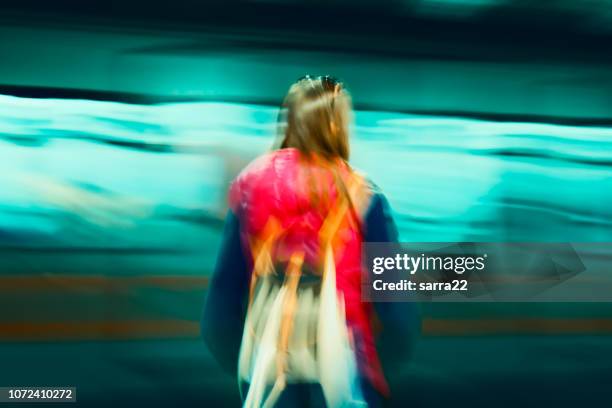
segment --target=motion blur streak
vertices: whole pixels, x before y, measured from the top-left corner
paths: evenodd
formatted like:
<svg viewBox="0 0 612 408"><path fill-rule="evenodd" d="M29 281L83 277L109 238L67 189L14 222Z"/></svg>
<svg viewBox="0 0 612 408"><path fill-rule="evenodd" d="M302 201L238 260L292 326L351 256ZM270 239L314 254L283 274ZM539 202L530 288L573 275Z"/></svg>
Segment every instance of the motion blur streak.
<svg viewBox="0 0 612 408"><path fill-rule="evenodd" d="M238 170L257 155L269 149L275 131L277 107L220 103L180 103L149 106L84 100L33 99L0 96L1 149L4 159L0 164L2 182L0 220L2 251L29 252L28 263L11 264L12 273L50 271L37 263L36 257L62 259L53 266L63 273L136 273L142 265L149 274L165 272L165 260L172 259L172 274L198 274L211 269L225 207L225 189ZM612 192L612 128L512 122L367 111L357 112L353 141L353 165L367 172L389 196L399 224L402 241L415 241L612 241ZM108 257L108 253L126 262L125 266L91 263L86 272L70 260L75 256ZM133 262L153 261L132 268Z"/></svg>
<svg viewBox="0 0 612 408"><path fill-rule="evenodd" d="M200 308L192 307L206 286L206 278L213 266L225 210L225 192L229 181L250 159L269 149L276 125L277 107L217 102L192 102L145 105L69 99L35 99L0 96L1 202L0 217L2 320L11 324L0 326L5 340L21 338L60 339L121 337L196 335L195 328L171 322L177 319L196 322ZM459 117L415 115L390 112L358 111L356 117L353 139L353 165L366 171L389 196L404 241L493 241L516 240L545 241L612 241L612 180L612 128L520 122L503 122ZM468 333L443 320L425 320L425 334ZM524 328L504 322L486 325L486 332ZM588 332L608 332L608 324L578 325ZM147 333L148 321L162 317L172 320ZM528 325L528 331L547 333L551 328ZM31 321L32 326L14 326L17 320ZM567 329L555 325L560 332L573 332L571 321ZM114 329L109 319L119 319Z"/></svg>

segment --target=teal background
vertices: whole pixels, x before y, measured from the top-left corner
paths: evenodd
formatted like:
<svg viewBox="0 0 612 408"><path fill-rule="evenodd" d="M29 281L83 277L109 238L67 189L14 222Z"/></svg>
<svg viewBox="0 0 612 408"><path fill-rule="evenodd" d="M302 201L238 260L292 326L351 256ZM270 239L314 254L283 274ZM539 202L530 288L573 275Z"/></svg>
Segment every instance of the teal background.
<svg viewBox="0 0 612 408"><path fill-rule="evenodd" d="M119 397L156 403L176 397L183 402L238 404L233 378L220 372L198 336L198 325L206 287L220 239L228 183L248 160L268 150L274 139L277 107L208 101L145 105L70 99L37 99L2 96L0 102L2 205L0 213L1 271L2 380L2 384L67 384L79 386L79 402L100 405ZM384 111L357 111L353 131L353 165L367 172L387 194L403 241L579 241L610 242L611 128L520 122L506 122L434 115L418 115ZM413 357L393 378L399 384L397 401L415 401L424 406L447 404L452 399L473 399L476 405L488 403L510 383L530 394L514 394L508 402L537 401L550 393L576 398L588 389L596 399L606 398L607 390L597 385L600 377L608 373L612 308L608 303L449 304L422 304L423 334L415 346ZM559 381L573 381L580 394L557 389ZM432 399L435 388L445 391Z"/></svg>
<svg viewBox="0 0 612 408"><path fill-rule="evenodd" d="M248 162L271 147L275 140L277 109L290 82L305 74L334 74L347 82L356 108L352 137L352 164L369 175L387 195L403 241L459 241L612 242L612 76L607 3L549 2L548 9L502 2L422 2L419 13L437 16L420 30L410 31L420 20L401 25L388 16L381 20L372 5L365 17L341 3L343 20L334 20L333 29L281 25L296 14L284 12L277 22L269 13L223 25L216 14L186 7L184 11L209 25L186 24L169 11L159 22L144 12L158 6L123 8L113 17L104 6L67 14L66 0L50 15L21 9L0 15L0 192L0 385L76 385L79 404L91 407L115 404L239 406L235 377L221 372L199 337L199 322L209 276L219 244L229 182ZM609 303L537 303L421 304L423 328L412 347L412 358L391 375L396 406L607 406L612 400L609 389L612 360L612 308ZM380 2L380 10L400 15L392 2ZM484 8L500 6L500 15L483 14ZM495 28L501 14L509 17L499 33Z"/></svg>

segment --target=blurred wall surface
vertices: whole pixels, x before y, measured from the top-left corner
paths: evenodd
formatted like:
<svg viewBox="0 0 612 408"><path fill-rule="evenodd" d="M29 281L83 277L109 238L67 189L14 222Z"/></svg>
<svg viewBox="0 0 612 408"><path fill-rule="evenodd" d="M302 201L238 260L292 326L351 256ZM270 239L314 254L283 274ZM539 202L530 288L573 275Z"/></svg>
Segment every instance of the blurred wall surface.
<svg viewBox="0 0 612 408"><path fill-rule="evenodd" d="M305 74L333 74L346 82L356 107L352 136L352 165L366 172L388 196L403 241L544 242L612 242L612 54L603 45L610 36L603 0L583 9L571 2L552 2L549 9L511 2L388 1L379 5L336 2L334 10L348 9L344 21L315 30L286 18L293 6L312 17L310 6L232 2L242 8L234 25L223 25L212 18L231 6L193 6L207 24L198 25L188 7L195 2L177 1L184 22L171 12L163 24L154 18L158 6L151 5L136 24L129 23L137 2L128 2L113 21L107 9L79 8L67 0L57 3L62 16L6 6L0 33L0 332L0 385L77 385L80 404L105 406L118 400L125 403L239 405L234 379L221 373L199 337L200 312L222 232L228 184L249 161L271 148L276 136L278 108L291 81ZM396 379L396 406L464 406L608 405L612 401L607 386L612 361L612 305L596 303L536 303L423 304L423 335ZM265 11L278 6L284 18L247 19L248 10ZM504 16L504 33L491 23ZM359 25L372 15L371 27Z"/></svg>

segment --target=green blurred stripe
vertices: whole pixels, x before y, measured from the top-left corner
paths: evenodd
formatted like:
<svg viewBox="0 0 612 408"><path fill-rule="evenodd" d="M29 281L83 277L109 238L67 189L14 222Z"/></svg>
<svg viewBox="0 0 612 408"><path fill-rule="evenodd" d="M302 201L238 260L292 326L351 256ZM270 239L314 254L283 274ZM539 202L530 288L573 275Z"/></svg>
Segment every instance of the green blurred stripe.
<svg viewBox="0 0 612 408"><path fill-rule="evenodd" d="M79 322L64 321L56 322L0 322L0 341L69 341L90 340L103 341L178 338L195 338L199 336L199 322L174 319L162 320L126 320ZM428 336L466 336L513 335L612 335L612 319L475 319L467 320L445 319L423 319L423 335Z"/></svg>
<svg viewBox="0 0 612 408"><path fill-rule="evenodd" d="M99 275L92 275L42 274L40 275L5 275L0 278L0 291L55 291L59 290L74 291L94 289L103 290L119 290L131 287L154 287L172 289L183 289L206 288L208 283L208 277L204 276L200 277L175 275L157 276L144 275L140 276L127 276L123 277Z"/></svg>
<svg viewBox="0 0 612 408"><path fill-rule="evenodd" d="M140 320L138 321L106 321L84 322L48 322L40 323L24 322L0 323L0 341L69 341L89 340L106 341L141 339L174 338L190 338L197 337L199 332L199 322L176 320Z"/></svg>
<svg viewBox="0 0 612 408"><path fill-rule="evenodd" d="M511 335L559 335L612 334L612 319L570 319L548 318L499 318L491 319L423 319L423 333L427 335L456 336L474 336L506 334Z"/></svg>

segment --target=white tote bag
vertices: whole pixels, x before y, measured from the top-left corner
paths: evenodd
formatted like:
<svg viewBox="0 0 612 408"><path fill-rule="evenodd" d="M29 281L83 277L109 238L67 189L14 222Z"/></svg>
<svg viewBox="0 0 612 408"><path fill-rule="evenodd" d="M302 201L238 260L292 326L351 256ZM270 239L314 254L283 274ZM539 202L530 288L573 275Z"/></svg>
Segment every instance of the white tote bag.
<svg viewBox="0 0 612 408"><path fill-rule="evenodd" d="M320 383L328 407L366 407L359 384L354 349L350 341L345 314L344 299L336 289L336 270L331 240L337 231L350 206L349 200L343 200L324 222L321 231L321 241L324 252L322 277L315 284L302 284L303 253L293 255L282 278L275 270L270 254L274 241L283 233L278 229L268 237L255 254L255 262L249 308L247 314L239 356L238 379L249 384L243 407L248 408L273 407L288 383ZM348 194L355 194L356 184L352 183Z"/></svg>

